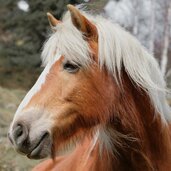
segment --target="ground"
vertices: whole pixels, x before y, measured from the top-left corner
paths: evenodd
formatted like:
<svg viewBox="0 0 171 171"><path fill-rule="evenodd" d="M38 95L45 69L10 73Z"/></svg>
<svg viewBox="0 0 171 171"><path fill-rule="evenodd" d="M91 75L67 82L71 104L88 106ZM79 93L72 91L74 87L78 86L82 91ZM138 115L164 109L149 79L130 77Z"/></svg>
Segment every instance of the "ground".
<svg viewBox="0 0 171 171"><path fill-rule="evenodd" d="M22 90L14 90L2 88L0 86L0 171L28 171L37 163L41 161L37 161L31 160L29 159L24 156L20 155L15 151L14 150L11 145L7 138L7 134L10 123L11 122L16 109L19 104L26 93L26 91Z"/></svg>

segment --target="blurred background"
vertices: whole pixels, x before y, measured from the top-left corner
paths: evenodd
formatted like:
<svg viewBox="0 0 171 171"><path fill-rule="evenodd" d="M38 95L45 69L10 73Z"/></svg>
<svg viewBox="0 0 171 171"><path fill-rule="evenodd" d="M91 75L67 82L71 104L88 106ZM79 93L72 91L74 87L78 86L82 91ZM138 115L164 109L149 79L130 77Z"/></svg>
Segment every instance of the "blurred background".
<svg viewBox="0 0 171 171"><path fill-rule="evenodd" d="M67 4L77 4L85 3L85 10L91 10L91 13L96 14L100 14L118 23L138 38L141 42L156 58L169 87L171 88L171 0L89 0L0 0L0 171L26 171L33 167L38 161L31 161L25 157L18 155L11 147L6 137L8 128L17 107L21 100L34 83L42 70L41 66L40 55L42 46L50 30L46 15L47 11L53 13L56 18L60 19L63 13L65 12ZM168 94L168 101L171 102L170 98Z"/></svg>

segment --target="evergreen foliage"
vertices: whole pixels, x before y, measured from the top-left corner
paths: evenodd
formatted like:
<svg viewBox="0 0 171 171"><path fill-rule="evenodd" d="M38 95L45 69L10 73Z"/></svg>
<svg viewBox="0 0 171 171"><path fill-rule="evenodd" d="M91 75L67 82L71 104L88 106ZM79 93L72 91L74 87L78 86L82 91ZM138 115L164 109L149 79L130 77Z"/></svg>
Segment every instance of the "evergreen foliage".
<svg viewBox="0 0 171 171"><path fill-rule="evenodd" d="M52 14L59 19L63 13L66 9L66 5L70 3L71 4L79 4L83 0L26 0L29 6L29 10L27 12L22 10L18 7L19 0L7 0L3 1L1 0L0 13L0 56L1 60L0 61L0 65L15 66L31 67L35 67L40 65L40 51L49 29L49 26L46 14L48 12L54 13Z"/></svg>

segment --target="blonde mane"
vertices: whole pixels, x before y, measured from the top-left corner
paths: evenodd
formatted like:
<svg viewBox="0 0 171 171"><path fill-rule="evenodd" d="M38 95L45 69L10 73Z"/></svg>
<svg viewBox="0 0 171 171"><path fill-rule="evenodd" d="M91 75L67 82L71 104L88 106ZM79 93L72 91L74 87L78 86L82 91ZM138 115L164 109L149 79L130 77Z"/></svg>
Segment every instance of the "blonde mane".
<svg viewBox="0 0 171 171"><path fill-rule="evenodd" d="M170 112L170 108L166 101L166 84L164 80L160 70L157 62L153 56L149 54L143 46L139 42L139 41L118 25L102 17L98 16L92 16L87 14L83 12L86 17L97 27L98 33L98 52L99 66L101 67L105 66L107 69L113 76L119 84L121 84L120 79L122 67L124 67L126 72L133 82L147 92L157 112L155 113L160 113L162 119L166 124L168 120L171 120ZM60 54L64 56L66 60L68 60L72 62L80 65L84 67L88 66L92 62L90 57L91 53L88 42L83 39L83 34L74 27L71 21L70 13L66 13L63 18L61 23L54 27L55 31L50 37L45 44L42 54L42 61L44 65L45 65L51 61L57 60Z"/></svg>

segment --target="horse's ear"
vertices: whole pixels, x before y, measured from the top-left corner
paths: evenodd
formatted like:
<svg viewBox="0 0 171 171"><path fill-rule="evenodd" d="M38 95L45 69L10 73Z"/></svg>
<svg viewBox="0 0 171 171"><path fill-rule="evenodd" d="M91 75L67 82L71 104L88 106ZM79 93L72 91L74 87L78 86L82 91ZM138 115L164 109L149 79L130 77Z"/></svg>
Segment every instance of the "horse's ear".
<svg viewBox="0 0 171 171"><path fill-rule="evenodd" d="M58 24L62 21L57 20L52 14L48 12L47 15L49 22L50 25L52 29Z"/></svg>
<svg viewBox="0 0 171 171"><path fill-rule="evenodd" d="M70 11L72 22L76 28L82 32L85 36L89 38L93 38L96 42L98 38L98 34L96 26L92 23L83 15L82 15L80 11L72 5L68 4L70 5L67 5L68 10Z"/></svg>

